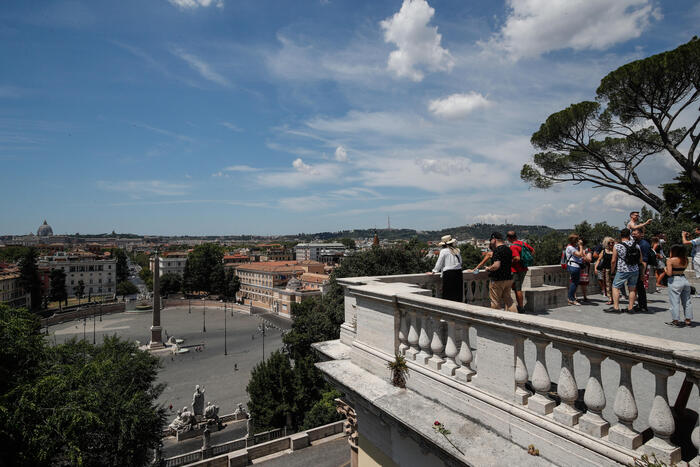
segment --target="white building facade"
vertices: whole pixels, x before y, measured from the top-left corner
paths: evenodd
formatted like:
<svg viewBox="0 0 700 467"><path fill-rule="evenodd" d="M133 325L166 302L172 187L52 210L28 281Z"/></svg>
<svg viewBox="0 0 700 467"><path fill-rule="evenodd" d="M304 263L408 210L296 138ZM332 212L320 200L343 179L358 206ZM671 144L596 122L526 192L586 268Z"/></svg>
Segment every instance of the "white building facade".
<svg viewBox="0 0 700 467"><path fill-rule="evenodd" d="M315 243L300 243L295 246L295 252L296 260L299 261L309 260L322 262L321 259L322 253L326 255L331 255L334 253L343 253L346 248L342 243Z"/></svg>
<svg viewBox="0 0 700 467"><path fill-rule="evenodd" d="M62 269L66 276L66 290L68 297L76 297L76 288L82 279L84 286L84 296L113 296L116 292L116 259L104 259L95 255L73 255L65 253L58 253L52 256L43 257L39 261L39 266L51 269Z"/></svg>

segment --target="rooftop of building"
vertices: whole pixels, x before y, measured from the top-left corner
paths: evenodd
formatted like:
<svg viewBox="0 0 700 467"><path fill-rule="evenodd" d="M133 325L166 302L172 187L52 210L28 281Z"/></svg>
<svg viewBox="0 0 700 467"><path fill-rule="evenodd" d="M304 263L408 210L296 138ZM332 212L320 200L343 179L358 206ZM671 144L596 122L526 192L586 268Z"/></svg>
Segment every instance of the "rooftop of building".
<svg viewBox="0 0 700 467"><path fill-rule="evenodd" d="M329 280L329 276L325 274L313 273L305 273L300 277L301 281L306 282L321 283L325 282Z"/></svg>

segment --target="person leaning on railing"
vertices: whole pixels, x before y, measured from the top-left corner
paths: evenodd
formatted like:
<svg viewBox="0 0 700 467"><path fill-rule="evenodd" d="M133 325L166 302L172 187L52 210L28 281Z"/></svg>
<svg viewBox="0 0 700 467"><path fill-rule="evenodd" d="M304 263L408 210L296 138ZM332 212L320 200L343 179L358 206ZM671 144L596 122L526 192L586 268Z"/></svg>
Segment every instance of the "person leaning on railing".
<svg viewBox="0 0 700 467"><path fill-rule="evenodd" d="M442 298L448 300L462 302L463 286L462 261L459 249L455 247L456 240L449 235L441 237L441 242L437 245L442 248L435 266L429 274L441 273L442 281Z"/></svg>

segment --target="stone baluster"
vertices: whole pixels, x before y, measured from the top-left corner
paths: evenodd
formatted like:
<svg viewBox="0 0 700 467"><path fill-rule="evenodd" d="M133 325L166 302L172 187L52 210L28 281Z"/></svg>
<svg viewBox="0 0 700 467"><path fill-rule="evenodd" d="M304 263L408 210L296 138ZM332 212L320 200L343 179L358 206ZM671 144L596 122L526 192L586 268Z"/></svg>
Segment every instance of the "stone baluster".
<svg viewBox="0 0 700 467"><path fill-rule="evenodd" d="M589 350L582 350L581 352L588 360L590 364L590 374L585 388L584 401L587 408L587 412L579 418L579 429L589 435L601 438L607 435L610 424L602 418L602 412L606 405L606 399L601 380L601 362L607 357L595 351Z"/></svg>
<svg viewBox="0 0 700 467"><path fill-rule="evenodd" d="M638 411L632 386L631 375L631 369L637 362L626 357L612 357L618 363L620 370L620 379L614 403L614 412L618 419L618 423L611 427L609 431L609 440L617 444L632 450L637 449L642 443L642 435L633 429L633 422L637 419Z"/></svg>
<svg viewBox="0 0 700 467"><path fill-rule="evenodd" d="M455 361L458 351L455 341L455 329L456 325L454 320L449 320L447 323L447 332L445 350L445 360L441 368L442 373L451 376L455 376L455 370L459 367Z"/></svg>
<svg viewBox="0 0 700 467"><path fill-rule="evenodd" d="M700 416L696 425L691 434L691 440L693 444L698 451L698 454L692 462L696 466L700 465ZM697 375L690 378L698 388L700 393L700 376Z"/></svg>
<svg viewBox="0 0 700 467"><path fill-rule="evenodd" d="M454 374L458 380L468 382L470 381L472 377L476 372L472 369L473 355L470 345L469 335L470 325L465 323L460 325L458 333L459 339L459 352L457 357L460 367L456 369Z"/></svg>
<svg viewBox="0 0 700 467"><path fill-rule="evenodd" d="M578 386L576 381L573 363L573 359L576 349L565 344L555 343L553 346L561 352L561 369L557 384L557 391L562 403L553 410L553 415L555 420L567 426L573 426L577 424L582 413L575 408L575 403L578 397Z"/></svg>
<svg viewBox="0 0 700 467"><path fill-rule="evenodd" d="M428 322L427 313L423 312L420 312L420 320L421 322L420 327L418 344L420 348L420 352L415 356L415 360L425 365L431 356L430 348L431 340L428 334Z"/></svg>
<svg viewBox="0 0 700 467"><path fill-rule="evenodd" d="M670 438L675 430L675 422L670 408L668 403L667 386L667 379L676 372L672 369L649 363L644 363L644 368L651 372L655 377L655 395L653 401L652 408L649 415L649 425L655 436L644 445L644 449L647 453L656 455L657 459L669 465L681 461L681 452L680 448L675 446L670 443Z"/></svg>
<svg viewBox="0 0 700 467"><path fill-rule="evenodd" d="M444 346L441 334L442 328L444 321L437 318L432 318L432 337L430 346L432 355L428 362L428 366L434 370L439 371L445 361L442 357L443 355Z"/></svg>
<svg viewBox="0 0 700 467"><path fill-rule="evenodd" d="M419 335L417 329L417 317L415 311L410 311L408 312L410 320L408 336L407 341L410 347L407 349L405 354L408 359L414 360L416 356L419 352L419 348L418 344L419 340Z"/></svg>
<svg viewBox="0 0 700 467"><path fill-rule="evenodd" d="M547 396L551 387L551 380L547 371L545 355L546 349L549 344L549 341L536 338L532 340L536 348L536 360L534 370L532 374L532 385L536 392L533 396L529 397L527 404L528 408L539 414L544 415L551 413L556 404L554 401Z"/></svg>
<svg viewBox="0 0 700 467"><path fill-rule="evenodd" d="M407 316L407 312L401 312L400 310L399 314L400 318L398 338L399 341L398 352L401 355L405 355L406 351L409 347L408 342L408 323L409 317Z"/></svg>
<svg viewBox="0 0 700 467"><path fill-rule="evenodd" d="M527 404L528 399L532 394L525 388L529 377L527 368L524 361L524 337L517 335L514 337L515 351L515 381L516 385L515 396L515 401L520 404L523 405Z"/></svg>

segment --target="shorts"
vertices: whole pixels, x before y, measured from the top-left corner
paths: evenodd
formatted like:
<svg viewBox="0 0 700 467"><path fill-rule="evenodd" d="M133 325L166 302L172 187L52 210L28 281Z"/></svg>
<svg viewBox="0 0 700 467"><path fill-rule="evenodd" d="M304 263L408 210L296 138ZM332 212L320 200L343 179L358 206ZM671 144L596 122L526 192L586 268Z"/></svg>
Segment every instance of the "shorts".
<svg viewBox="0 0 700 467"><path fill-rule="evenodd" d="M513 272L513 290L516 291L521 291L525 277L527 273L527 271L524 271L520 272Z"/></svg>
<svg viewBox="0 0 700 467"><path fill-rule="evenodd" d="M615 276L613 282L613 287L619 289L623 287L626 283L630 288L635 288L639 277L639 271L626 272L622 272L618 271Z"/></svg>

